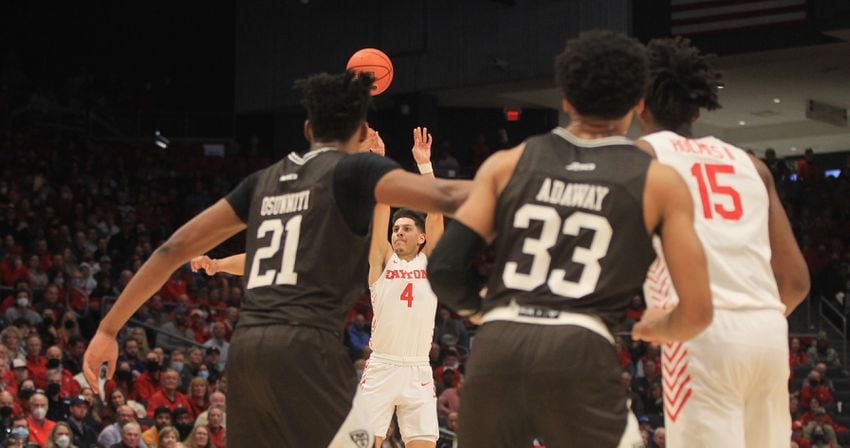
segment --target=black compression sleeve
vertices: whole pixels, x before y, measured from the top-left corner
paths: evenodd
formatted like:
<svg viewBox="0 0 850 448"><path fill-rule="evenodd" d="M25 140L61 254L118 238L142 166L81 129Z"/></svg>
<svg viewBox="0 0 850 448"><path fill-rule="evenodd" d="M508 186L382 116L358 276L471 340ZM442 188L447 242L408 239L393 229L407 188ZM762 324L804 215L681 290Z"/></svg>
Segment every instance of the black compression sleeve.
<svg viewBox="0 0 850 448"><path fill-rule="evenodd" d="M334 194L338 208L352 231L360 235L368 235L375 199L375 187L381 178L390 171L401 167L391 159L370 153L359 153L344 157L337 163L334 173Z"/></svg>
<svg viewBox="0 0 850 448"><path fill-rule="evenodd" d="M446 227L444 232L428 261L428 278L432 288L437 296L438 300L462 316L466 317L475 313L481 309L482 304L479 292L479 285L477 273L472 264L475 259L486 247L486 241L477 233L459 221L451 221Z"/></svg>

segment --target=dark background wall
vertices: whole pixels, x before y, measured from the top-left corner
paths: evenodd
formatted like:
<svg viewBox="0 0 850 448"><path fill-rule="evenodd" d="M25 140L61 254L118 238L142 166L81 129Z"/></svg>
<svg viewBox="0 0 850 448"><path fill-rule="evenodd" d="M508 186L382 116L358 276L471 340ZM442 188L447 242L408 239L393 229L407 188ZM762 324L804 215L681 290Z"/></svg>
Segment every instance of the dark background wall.
<svg viewBox="0 0 850 448"><path fill-rule="evenodd" d="M342 70L350 55L362 47L377 47L388 53L394 63L395 79L386 95L464 86L548 77L552 71L552 57L561 51L566 38L586 29L601 28L629 31L631 0L511 1L476 0L367 0L361 1L331 0L310 0L307 4L294 0L247 0L238 2L236 16L236 109L238 113L291 106L297 102L297 94L290 89L294 80L312 72ZM507 69L498 68L497 58L510 65Z"/></svg>

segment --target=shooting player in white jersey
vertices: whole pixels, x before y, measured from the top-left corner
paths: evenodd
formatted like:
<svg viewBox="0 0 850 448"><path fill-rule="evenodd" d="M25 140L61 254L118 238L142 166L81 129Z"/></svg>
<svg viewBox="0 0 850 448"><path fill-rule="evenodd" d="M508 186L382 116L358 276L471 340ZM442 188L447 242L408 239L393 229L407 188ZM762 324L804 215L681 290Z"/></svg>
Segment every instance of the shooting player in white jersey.
<svg viewBox="0 0 850 448"><path fill-rule="evenodd" d="M428 356L433 336L437 299L431 288L426 276L427 258L443 232L443 215L431 213L424 219L417 213L402 209L393 214L391 243L387 241L387 229L390 218L390 209L388 205L377 204L374 211L369 259L369 283L374 313L370 343L372 352L359 385L359 404L371 420L371 430L375 431L376 447L380 447L394 413L398 416L399 428L406 447L413 448L434 447L439 436L435 390ZM432 139L426 128L416 128L413 132L414 140L413 155L423 176L434 176L430 161ZM382 152L381 143L377 152Z"/></svg>
<svg viewBox="0 0 850 448"><path fill-rule="evenodd" d="M710 111L719 107L717 96L719 75L686 39L660 39L649 42L650 78L645 111L639 116L645 136L635 144L678 171L688 184L695 206L694 226L706 252L715 315L712 324L701 334L688 342L663 345L662 362L667 445L671 447L699 447L752 448L787 446L791 431L787 386L789 376L787 315L804 300L809 288L808 271L775 188L771 173L763 163L735 146L712 137L694 138L690 130L702 107ZM644 293L652 315L674 307L678 300L667 275L659 241L655 241L658 258L649 271Z"/></svg>

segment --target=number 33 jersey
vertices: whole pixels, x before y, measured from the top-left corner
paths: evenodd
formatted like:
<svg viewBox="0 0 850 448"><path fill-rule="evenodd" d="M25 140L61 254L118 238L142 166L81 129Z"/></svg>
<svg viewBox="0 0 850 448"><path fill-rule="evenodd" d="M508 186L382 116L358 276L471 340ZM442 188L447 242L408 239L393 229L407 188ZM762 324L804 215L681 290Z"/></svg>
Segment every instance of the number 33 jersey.
<svg viewBox="0 0 850 448"><path fill-rule="evenodd" d="M370 348L377 353L396 356L421 357L428 357L433 337L437 304L437 299L426 277L427 257L421 252L408 263L393 253L381 275L375 283L370 285L372 305L374 313L370 343Z"/></svg>
<svg viewBox="0 0 850 448"><path fill-rule="evenodd" d="M642 137L654 148L658 161L675 169L685 181L691 193L694 206L694 228L703 245L707 260L713 303L719 309L773 309L784 312L771 266L771 251L768 229L768 191L747 152L713 137L689 139L667 130ZM679 301L667 275L660 244L656 244L659 250L659 259L652 267L648 276L645 294L648 305L669 308Z"/></svg>
<svg viewBox="0 0 850 448"><path fill-rule="evenodd" d="M551 133L529 138L510 180L499 197L496 207L495 261L488 285L484 311L516 301L520 305L537 306L598 316L614 331L622 322L631 297L640 293L649 265L656 257L644 223L642 202L647 171L652 159L621 136L590 140L581 139L559 127Z"/></svg>

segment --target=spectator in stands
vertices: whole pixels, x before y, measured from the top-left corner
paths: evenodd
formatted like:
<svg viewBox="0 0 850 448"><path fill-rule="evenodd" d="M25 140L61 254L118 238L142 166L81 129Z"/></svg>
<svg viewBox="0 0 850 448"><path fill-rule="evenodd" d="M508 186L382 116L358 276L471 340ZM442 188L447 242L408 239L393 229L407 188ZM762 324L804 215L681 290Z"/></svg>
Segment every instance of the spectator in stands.
<svg viewBox="0 0 850 448"><path fill-rule="evenodd" d="M45 448L72 448L77 446L86 447L90 445L80 445L78 440L76 445L75 443L75 439L71 430L68 424L64 422L57 422L51 431Z"/></svg>
<svg viewBox="0 0 850 448"><path fill-rule="evenodd" d="M659 427L653 432L651 442L648 448L666 448L666 431L664 427Z"/></svg>
<svg viewBox="0 0 850 448"><path fill-rule="evenodd" d="M435 164L435 172L439 177L448 178L456 178L460 173L460 166L458 161L452 154L452 147L450 141L444 140L440 147L439 157Z"/></svg>
<svg viewBox="0 0 850 448"><path fill-rule="evenodd" d="M122 427L122 434L120 443L113 444L110 448L138 448L144 446L144 443L141 439L141 428L137 422L129 422Z"/></svg>
<svg viewBox="0 0 850 448"><path fill-rule="evenodd" d="M438 394L439 394L448 387L458 387L462 377L459 351L455 347L450 347L444 350L442 363L434 371L434 379Z"/></svg>
<svg viewBox="0 0 850 448"><path fill-rule="evenodd" d="M801 407L799 404L799 400L796 394L792 393L789 396L789 407L790 413L792 420L800 420L803 414Z"/></svg>
<svg viewBox="0 0 850 448"><path fill-rule="evenodd" d="M188 410L183 408L177 408L173 413L176 429L177 427L181 440L187 440L189 437L194 427L193 423L193 419Z"/></svg>
<svg viewBox="0 0 850 448"><path fill-rule="evenodd" d="M800 391L800 398L803 403L809 403L812 398L817 398L820 404L826 404L832 402L833 398L828 388L821 382L821 373L817 370L812 370L809 374Z"/></svg>
<svg viewBox="0 0 850 448"><path fill-rule="evenodd" d="M210 389L209 384L205 378L199 377L195 377L190 383L188 391L188 396L190 407L190 413L194 416L198 416L205 411L210 405Z"/></svg>
<svg viewBox="0 0 850 448"><path fill-rule="evenodd" d="M131 369L137 372L145 372L146 363L145 365L146 359L141 356L139 344L137 340L132 337L125 339L121 357L120 355L118 361L125 361L130 363Z"/></svg>
<svg viewBox="0 0 850 448"><path fill-rule="evenodd" d="M211 406L208 412L208 426L207 426L209 433L210 445L215 448L225 448L226 430L223 424L225 416L224 415L224 409L217 406Z"/></svg>
<svg viewBox="0 0 850 448"><path fill-rule="evenodd" d="M79 383L74 380L70 371L64 368L62 359L63 355L61 348L55 345L48 348L45 355L46 361L45 366L48 370L55 369L58 373L60 378L61 396L65 398L79 395L80 391Z"/></svg>
<svg viewBox="0 0 850 448"><path fill-rule="evenodd" d="M172 425L172 413L167 407L161 406L154 410L154 425L142 433L142 439L147 446L157 447L159 436L159 431L164 428Z"/></svg>
<svg viewBox="0 0 850 448"><path fill-rule="evenodd" d="M18 289L15 294L15 302L14 307L7 309L4 316L7 323L13 323L19 319L24 319L32 325L36 325L42 322L42 318L32 307L31 292L27 289Z"/></svg>
<svg viewBox="0 0 850 448"><path fill-rule="evenodd" d="M811 442L803 436L803 426L801 422L795 419L792 423L792 433L791 438L792 444L796 443L799 448L811 448Z"/></svg>
<svg viewBox="0 0 850 448"><path fill-rule="evenodd" d="M808 357L806 351L802 346L799 339L795 337L790 340L790 367L792 370L796 367L803 365L808 365Z"/></svg>
<svg viewBox="0 0 850 448"><path fill-rule="evenodd" d="M796 168L797 177L798 181L808 184L819 183L821 175L819 166L816 163L814 159L814 153L812 148L807 148L804 153L804 158L797 161Z"/></svg>
<svg viewBox="0 0 850 448"><path fill-rule="evenodd" d="M194 428L188 438L183 442L190 448L211 448L210 437L209 429L205 426L199 426Z"/></svg>
<svg viewBox="0 0 850 448"><path fill-rule="evenodd" d="M784 161L784 160L776 158L776 151L772 148L767 148L765 151L765 156L763 160L771 172L776 183L781 184L787 179L788 169Z"/></svg>
<svg viewBox="0 0 850 448"><path fill-rule="evenodd" d="M98 432L87 420L89 412L90 406L84 397L73 397L70 402L70 410L67 422L70 429L73 434L73 439L79 447L83 447L88 448L97 443L98 436Z"/></svg>
<svg viewBox="0 0 850 448"><path fill-rule="evenodd" d="M133 409L127 405L123 405L118 408L116 414L116 422L103 429L98 438L98 443L104 447L110 447L121 443L123 435L122 429L124 425L136 422L136 415ZM146 448L146 445L143 445Z"/></svg>
<svg viewBox="0 0 850 448"><path fill-rule="evenodd" d="M124 397L127 402L138 399L137 383L134 379L133 373L129 362L123 361L118 361L115 376L113 380L108 380L105 386L107 393L111 395L111 392L116 388L122 391Z"/></svg>
<svg viewBox="0 0 850 448"><path fill-rule="evenodd" d="M226 339L226 327L224 323L220 321L213 323L213 329L212 333L214 335L204 343L204 346L208 348L214 347L219 350L220 358L216 366L219 371L223 372L226 364L226 361L229 348L229 343Z"/></svg>
<svg viewBox="0 0 850 448"><path fill-rule="evenodd" d="M137 398L144 402L149 402L152 396L161 389L161 379L160 364L158 356L155 352L149 352L146 357L144 372L137 377L135 381L135 389L137 393ZM133 338L127 341L137 343Z"/></svg>
<svg viewBox="0 0 850 448"><path fill-rule="evenodd" d="M468 350L469 346L468 333L463 323L459 320L453 319L451 311L444 307L440 306L438 310L437 318L434 331L434 341L443 346L457 345ZM448 334L452 337L447 338Z"/></svg>
<svg viewBox="0 0 850 448"><path fill-rule="evenodd" d="M457 387L453 387L453 375L445 385L445 389L440 394L438 400L438 412L440 419L444 419L451 413L459 413L461 389L463 384L463 381L458 382Z"/></svg>
<svg viewBox="0 0 850 448"><path fill-rule="evenodd" d="M151 350L145 329L141 327L136 327L131 330L131 334L130 338L134 340L138 343L138 358L144 358Z"/></svg>
<svg viewBox="0 0 850 448"><path fill-rule="evenodd" d="M191 414L191 405L187 397L178 391L180 381L179 374L171 369L167 369L162 375L162 388L152 396L148 402L148 418L152 418L155 409L161 406L167 407L172 412L178 408L185 408Z"/></svg>
<svg viewBox="0 0 850 448"><path fill-rule="evenodd" d="M626 315L627 325L629 328L641 319L646 309L644 305L642 297L638 295L633 296L629 307L626 311Z"/></svg>
<svg viewBox="0 0 850 448"><path fill-rule="evenodd" d="M649 395L644 397L643 396L644 410L645 414L661 414L663 411L663 394L660 382L652 382L649 387Z"/></svg>
<svg viewBox="0 0 850 448"><path fill-rule="evenodd" d="M167 426L162 428L158 432L158 436L157 440L155 444L151 445L156 448L175 448L179 440L179 433L174 426Z"/></svg>
<svg viewBox="0 0 850 448"><path fill-rule="evenodd" d="M28 422L28 418L21 415L12 418L12 426L7 438L7 445L9 440L17 440L22 442L26 442L30 441L30 438Z"/></svg>
<svg viewBox="0 0 850 448"><path fill-rule="evenodd" d="M837 436L834 428L830 425L823 422L823 417L826 413L822 407L815 410L816 419L813 421L807 424L803 431L804 438L812 442L812 447L827 447L832 448L837 442Z"/></svg>
<svg viewBox="0 0 850 448"><path fill-rule="evenodd" d="M826 332L821 332L818 336L817 340L814 346L809 349L807 353L809 364L814 367L818 362L823 362L830 367L840 367L841 364L838 352L834 348L830 347L830 342L825 333Z"/></svg>
<svg viewBox="0 0 850 448"><path fill-rule="evenodd" d="M26 353L22 345L22 340L23 336L18 328L13 326L9 326L0 333L0 338L2 338L2 342L6 349L6 361L10 363L16 358L20 357L24 357Z"/></svg>
<svg viewBox="0 0 850 448"><path fill-rule="evenodd" d="M40 393L36 393L29 399L30 409L30 415L27 419L29 432L29 440L37 443L42 446L46 444L51 430L55 427L55 422L46 418L48 410L48 400L46 396Z"/></svg>
<svg viewBox="0 0 850 448"><path fill-rule="evenodd" d="M213 346L206 348L204 361L201 366L200 365L198 375L206 380L210 383L215 383L221 375L221 372L218 367L220 363L221 354L218 347Z"/></svg>
<svg viewBox="0 0 850 448"><path fill-rule="evenodd" d="M45 394L48 400L48 408L47 419L54 421L63 421L67 420L68 410L68 402L64 400L61 394L62 384L62 376L59 370L55 369L47 370L46 377L46 387Z"/></svg>
<svg viewBox="0 0 850 448"><path fill-rule="evenodd" d="M820 375L821 381L821 385L825 386L831 393L835 391L834 385L831 379L828 378L828 368L825 362L820 362L815 365L815 369ZM808 381L808 377L804 382L804 384Z"/></svg>
<svg viewBox="0 0 850 448"><path fill-rule="evenodd" d="M187 352L186 361L180 374L181 380L181 390L189 391L187 390L192 380L199 375L200 368L203 362L203 357L201 349L197 347L191 347Z"/></svg>
<svg viewBox="0 0 850 448"><path fill-rule="evenodd" d="M639 394L633 389L633 383L631 374L627 371L623 371L621 374L621 382L626 391L626 394L631 404L631 411L637 415L644 415L644 408L643 401Z"/></svg>
<svg viewBox="0 0 850 448"><path fill-rule="evenodd" d="M361 314L357 314L354 320L348 330L348 339L351 349L351 359L366 358L369 356L364 356L364 349L368 348L370 337L369 327L365 317Z"/></svg>
<svg viewBox="0 0 850 448"><path fill-rule="evenodd" d="M222 391L217 391L210 394L210 407L215 406L220 408L225 411L225 417L226 415L226 396ZM208 425L208 410L198 415L198 416L195 420L194 426L204 425ZM226 419L222 422L222 426L226 426Z"/></svg>

